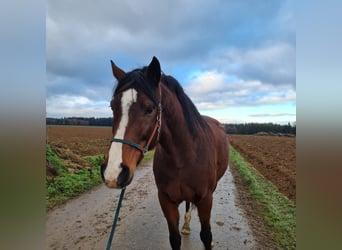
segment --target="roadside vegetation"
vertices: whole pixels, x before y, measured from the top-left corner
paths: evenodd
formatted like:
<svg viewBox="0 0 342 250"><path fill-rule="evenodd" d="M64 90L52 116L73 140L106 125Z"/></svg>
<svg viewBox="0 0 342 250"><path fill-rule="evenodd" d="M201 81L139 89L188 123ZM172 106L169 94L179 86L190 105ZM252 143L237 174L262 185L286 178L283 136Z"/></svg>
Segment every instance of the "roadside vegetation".
<svg viewBox="0 0 342 250"><path fill-rule="evenodd" d="M84 159L90 163L92 167L91 169L82 169L72 172L69 171L58 157L51 149L48 144L46 146L46 158L48 163L52 165L55 171L56 171L55 176L46 175L46 208L50 209L57 205L59 205L63 203L69 199L78 195L84 192L101 183L101 179L100 174L99 167L103 160L103 155L96 156L92 156L84 157Z"/></svg>
<svg viewBox="0 0 342 250"><path fill-rule="evenodd" d="M273 230L275 238L281 249L296 249L296 208L293 202L279 192L275 186L264 178L260 173L244 160L242 156L230 145L230 160L243 179L249 186L249 190L252 196L257 202L261 204L262 210L261 212L266 222Z"/></svg>
<svg viewBox="0 0 342 250"><path fill-rule="evenodd" d="M100 167L104 159L104 155L86 156L82 158L90 164L91 168L81 169L70 171L63 162L53 151L49 145L46 145L46 161L49 166L49 170L53 172L53 174L46 174L46 209L49 210L64 203L71 198L91 189L96 186L102 183L100 172ZM153 159L153 152L148 152L145 156L142 162L143 162Z"/></svg>

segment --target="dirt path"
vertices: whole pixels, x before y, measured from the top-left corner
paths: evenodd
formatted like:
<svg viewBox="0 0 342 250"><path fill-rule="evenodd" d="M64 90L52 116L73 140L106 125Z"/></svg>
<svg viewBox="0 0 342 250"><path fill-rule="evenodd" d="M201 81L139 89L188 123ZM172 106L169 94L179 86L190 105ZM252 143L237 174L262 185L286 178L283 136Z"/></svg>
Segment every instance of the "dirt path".
<svg viewBox="0 0 342 250"><path fill-rule="evenodd" d="M120 191L108 189L103 184L92 190L47 213L46 228L46 239L47 249L105 249L109 234ZM127 187L120 214L120 219L118 223L112 245L112 249L170 249L168 238L168 233L166 221L161 211L157 197L157 192L151 167L151 163L138 167L131 185ZM231 171L227 170L218 185L215 193L211 221L213 237L215 245L214 249L253 249L258 248L247 220L242 210L237 204L236 192ZM200 228L196 209L192 211L191 234L187 236L182 236L182 249L194 250L203 249L199 236ZM185 204L180 204L180 211L181 217L180 226L183 222Z"/></svg>

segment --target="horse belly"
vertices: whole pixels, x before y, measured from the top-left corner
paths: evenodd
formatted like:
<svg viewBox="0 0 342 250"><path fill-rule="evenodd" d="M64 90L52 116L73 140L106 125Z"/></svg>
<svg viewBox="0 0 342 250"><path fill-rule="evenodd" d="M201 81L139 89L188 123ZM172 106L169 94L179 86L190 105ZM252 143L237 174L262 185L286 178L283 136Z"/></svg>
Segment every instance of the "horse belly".
<svg viewBox="0 0 342 250"><path fill-rule="evenodd" d="M215 150L213 150L213 154L215 154L216 162L215 166L216 170L216 181L218 181L224 174L228 166L229 156L229 143L226 132L225 131L218 121L210 117L205 117L206 121L207 121L212 133L212 138L214 138L214 143Z"/></svg>

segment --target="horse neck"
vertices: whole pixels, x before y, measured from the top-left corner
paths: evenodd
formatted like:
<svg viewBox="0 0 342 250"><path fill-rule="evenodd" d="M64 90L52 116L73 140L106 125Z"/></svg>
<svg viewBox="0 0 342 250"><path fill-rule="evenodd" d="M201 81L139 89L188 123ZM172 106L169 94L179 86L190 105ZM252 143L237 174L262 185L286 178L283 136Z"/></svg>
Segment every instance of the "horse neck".
<svg viewBox="0 0 342 250"><path fill-rule="evenodd" d="M171 92L166 86L162 86L162 105L163 111L162 120L161 133L159 142L162 147L170 149L172 151L182 151L188 148L191 141L192 143L194 139L189 130L187 126L186 120L183 114L182 107L174 93Z"/></svg>

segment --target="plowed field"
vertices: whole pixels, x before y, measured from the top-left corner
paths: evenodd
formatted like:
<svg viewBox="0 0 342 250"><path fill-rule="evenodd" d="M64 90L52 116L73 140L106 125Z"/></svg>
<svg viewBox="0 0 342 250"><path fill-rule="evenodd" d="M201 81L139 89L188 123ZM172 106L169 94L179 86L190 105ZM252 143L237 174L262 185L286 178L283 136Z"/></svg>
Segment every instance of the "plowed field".
<svg viewBox="0 0 342 250"><path fill-rule="evenodd" d="M85 156L90 156L103 154L107 154L110 143L110 139L112 135L111 131L111 127L102 127L80 126L46 126L46 133L47 141L52 149L63 162L66 167L70 169L77 169L90 167L88 162L81 158ZM49 174L49 170L47 167L47 174Z"/></svg>
<svg viewBox="0 0 342 250"><path fill-rule="evenodd" d="M267 179L277 186L280 192L282 193L295 203L296 201L296 137L276 136L239 135L231 135L229 138L231 144L244 158L248 162L262 174Z"/></svg>
<svg viewBox="0 0 342 250"><path fill-rule="evenodd" d="M110 141L112 134L111 132L112 128L110 127L72 126L47 126L46 131L47 139L49 143L54 145L59 144L62 146L64 145L70 149L75 153L81 156L85 156L101 154L105 153L109 149Z"/></svg>

